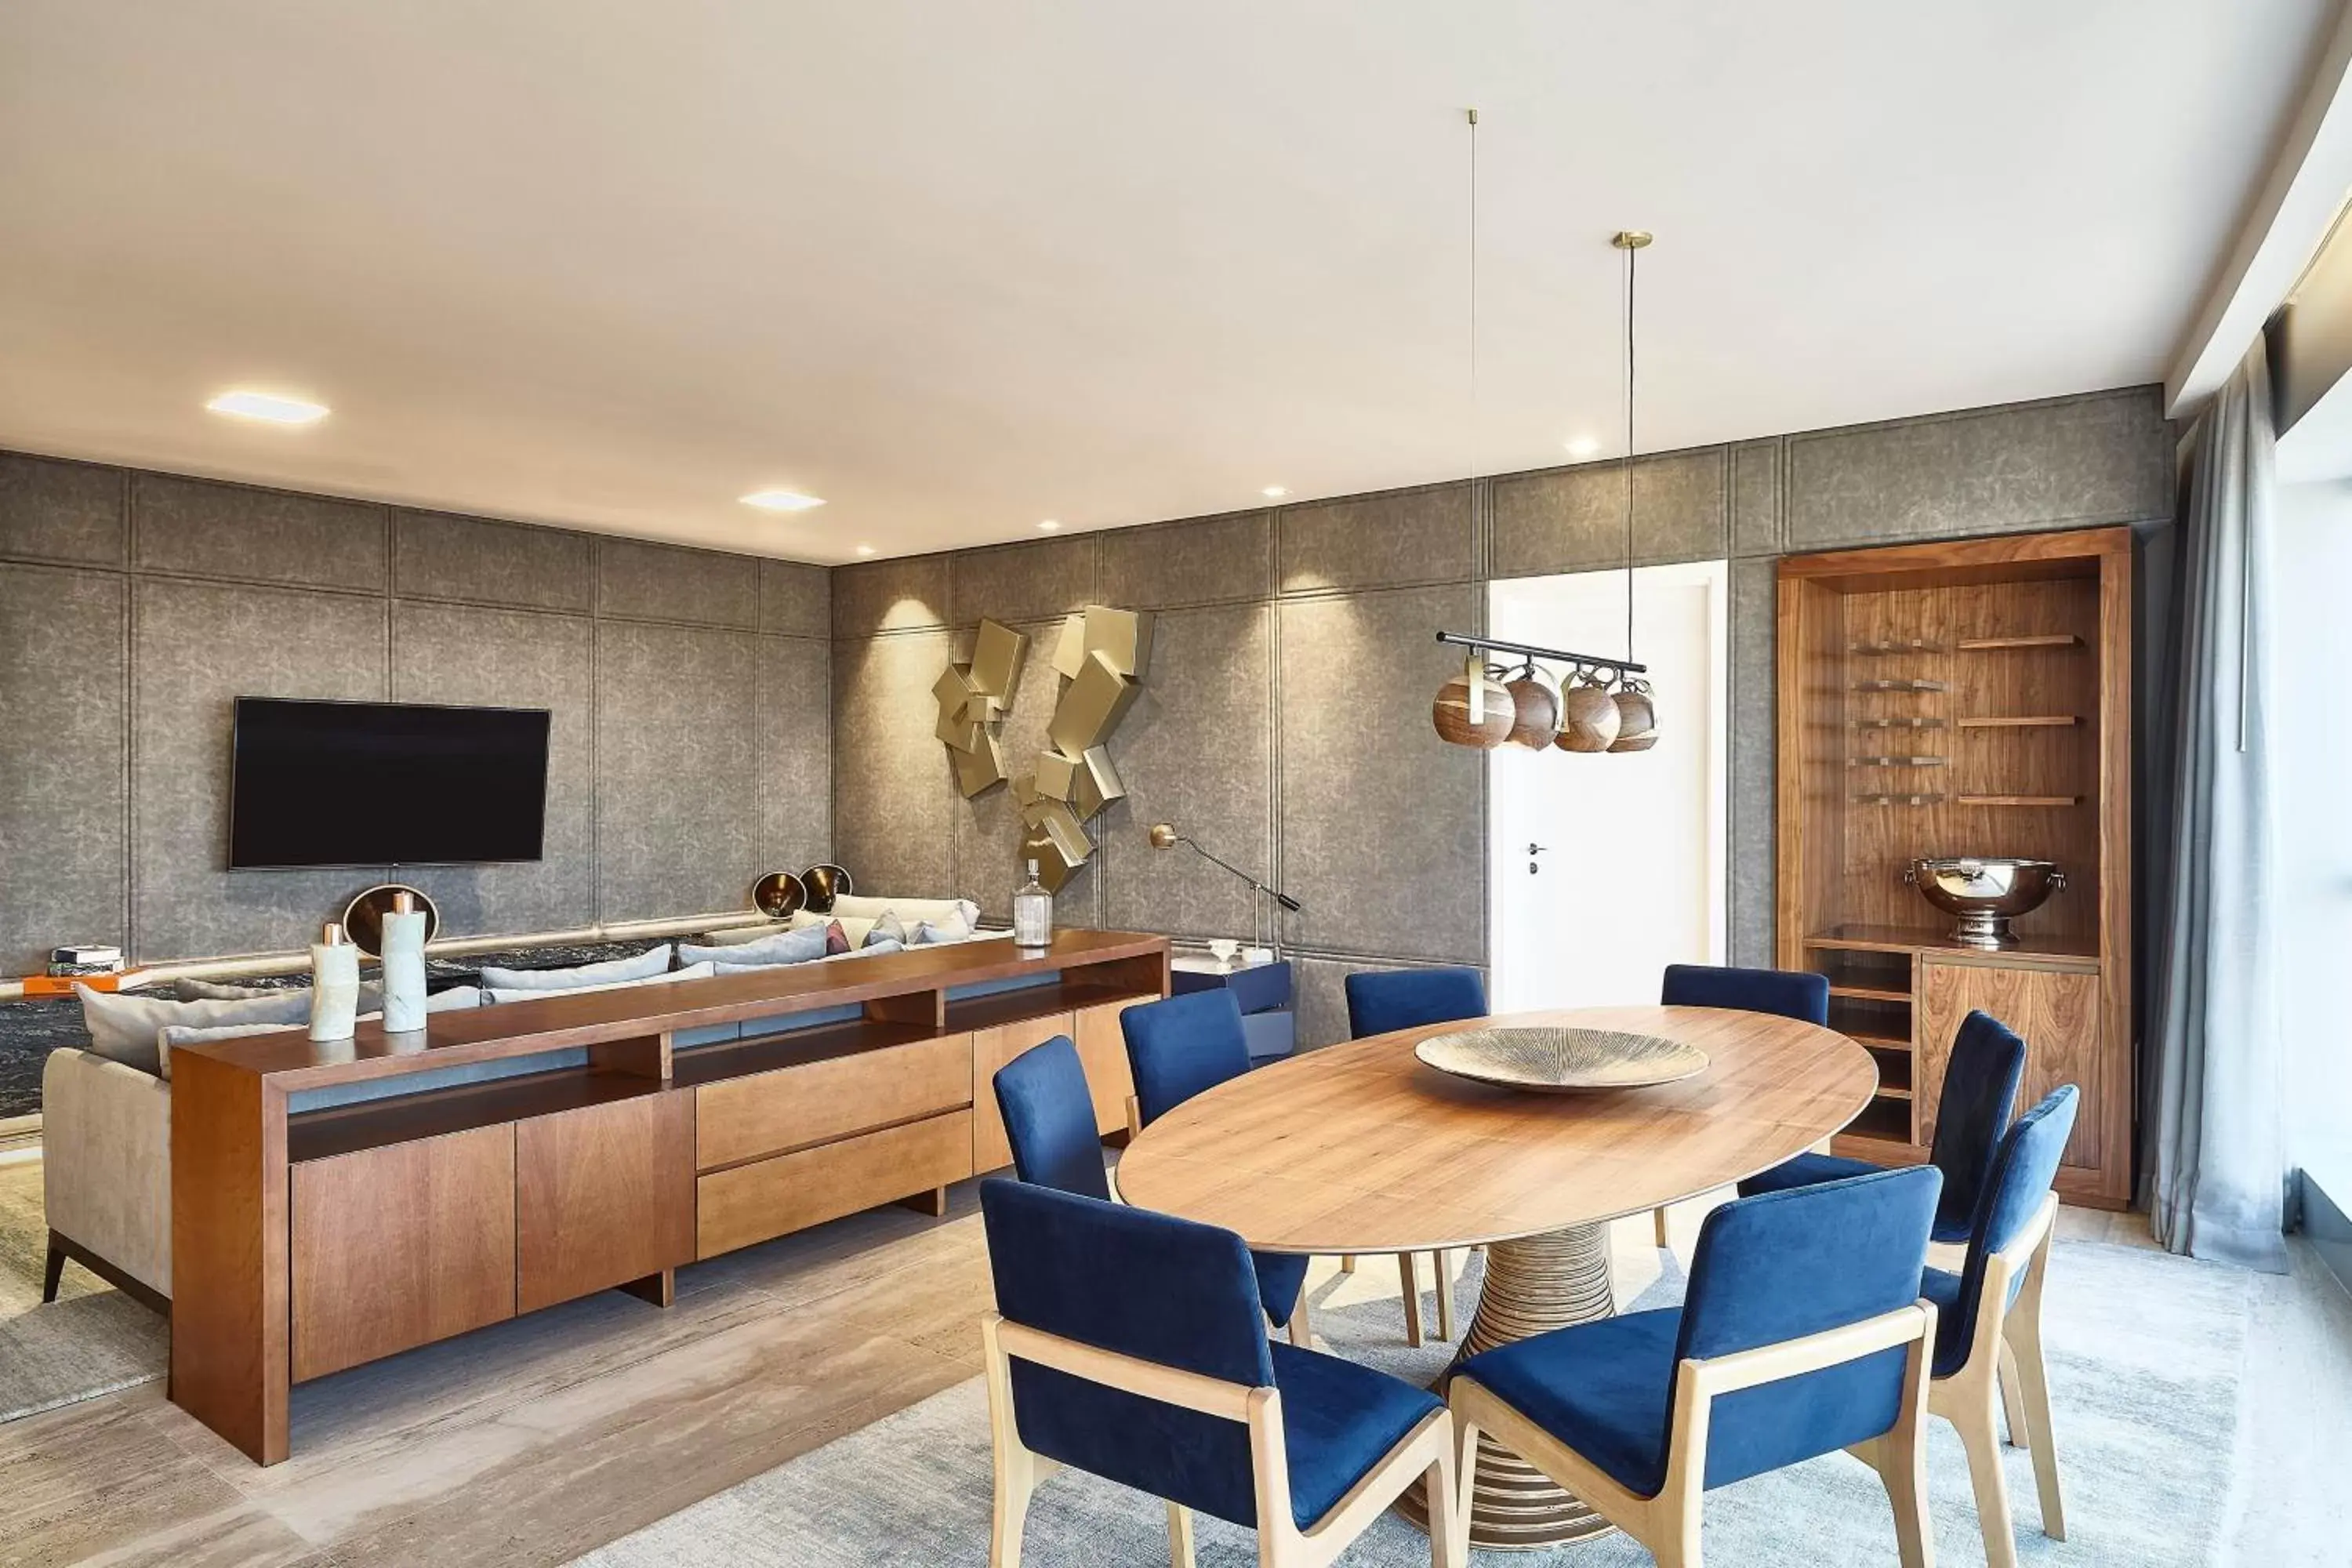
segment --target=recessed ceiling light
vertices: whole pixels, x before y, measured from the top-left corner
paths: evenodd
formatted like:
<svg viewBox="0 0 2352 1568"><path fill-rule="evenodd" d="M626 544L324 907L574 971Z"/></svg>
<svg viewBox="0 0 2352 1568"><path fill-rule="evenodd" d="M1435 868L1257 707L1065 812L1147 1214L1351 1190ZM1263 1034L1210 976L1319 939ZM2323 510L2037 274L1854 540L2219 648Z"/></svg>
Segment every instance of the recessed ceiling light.
<svg viewBox="0 0 2352 1568"><path fill-rule="evenodd" d="M1289 492L1286 487L1276 485L1265 487L1262 492L1267 499L1279 499L1286 496Z"/></svg>
<svg viewBox="0 0 2352 1568"><path fill-rule="evenodd" d="M1571 457L1581 458L1591 457L1599 450L1599 441L1589 436L1579 436L1569 439L1565 444L1566 449Z"/></svg>
<svg viewBox="0 0 2352 1568"><path fill-rule="evenodd" d="M783 489L771 489L753 492L739 498L742 503L762 510L783 512L806 510L825 504L822 499L803 493Z"/></svg>
<svg viewBox="0 0 2352 1568"><path fill-rule="evenodd" d="M1058 531L1062 525L1057 520L1043 520L1036 525L1039 531L1050 532Z"/></svg>
<svg viewBox="0 0 2352 1568"><path fill-rule="evenodd" d="M861 543L856 546L856 553L861 556L873 556L877 552L872 544Z"/></svg>
<svg viewBox="0 0 2352 1568"><path fill-rule="evenodd" d="M238 389L226 392L207 402L207 410L229 416L287 425L308 425L325 417L331 411L324 405L252 390Z"/></svg>

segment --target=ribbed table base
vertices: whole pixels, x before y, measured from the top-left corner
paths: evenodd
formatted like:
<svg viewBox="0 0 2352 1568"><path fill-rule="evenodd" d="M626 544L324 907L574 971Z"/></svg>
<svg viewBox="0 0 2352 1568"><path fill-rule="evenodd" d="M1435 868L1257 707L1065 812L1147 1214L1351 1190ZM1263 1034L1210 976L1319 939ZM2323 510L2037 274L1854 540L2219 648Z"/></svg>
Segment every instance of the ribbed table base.
<svg viewBox="0 0 2352 1568"><path fill-rule="evenodd" d="M1433 1386L1442 1394L1458 1365L1468 1356L1549 1331L1612 1316L1613 1310L1606 1226L1580 1226L1549 1235L1490 1245L1477 1310L1454 1362ZM1472 1545L1496 1550L1534 1550L1597 1537L1615 1529L1591 1509L1487 1435L1481 1434L1476 1479L1470 1500ZM1400 1500L1399 1510L1418 1525L1427 1528L1423 1489L1415 1486Z"/></svg>

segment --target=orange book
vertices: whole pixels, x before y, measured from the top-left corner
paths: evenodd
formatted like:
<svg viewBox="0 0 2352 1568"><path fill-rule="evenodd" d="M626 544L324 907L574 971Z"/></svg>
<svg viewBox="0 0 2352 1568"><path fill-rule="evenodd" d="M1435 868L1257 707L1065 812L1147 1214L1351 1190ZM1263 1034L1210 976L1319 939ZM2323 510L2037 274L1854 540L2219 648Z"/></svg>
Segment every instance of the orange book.
<svg viewBox="0 0 2352 1568"><path fill-rule="evenodd" d="M25 977L22 982L24 995L27 997L68 996L78 983L99 992L117 992L125 984L136 981L137 971L74 976L37 975Z"/></svg>

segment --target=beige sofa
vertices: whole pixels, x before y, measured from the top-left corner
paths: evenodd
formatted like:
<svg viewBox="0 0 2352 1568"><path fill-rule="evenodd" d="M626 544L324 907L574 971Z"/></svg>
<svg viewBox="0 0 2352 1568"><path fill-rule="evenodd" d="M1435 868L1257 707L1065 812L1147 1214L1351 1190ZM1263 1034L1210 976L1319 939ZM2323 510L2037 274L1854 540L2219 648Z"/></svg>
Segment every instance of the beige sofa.
<svg viewBox="0 0 2352 1568"><path fill-rule="evenodd" d="M67 1047L48 1055L43 1075L43 1175L48 1237L44 1300L55 1300L64 1262L70 1258L137 1299L165 1311L171 1291L170 1086L167 1080L85 1050Z"/></svg>

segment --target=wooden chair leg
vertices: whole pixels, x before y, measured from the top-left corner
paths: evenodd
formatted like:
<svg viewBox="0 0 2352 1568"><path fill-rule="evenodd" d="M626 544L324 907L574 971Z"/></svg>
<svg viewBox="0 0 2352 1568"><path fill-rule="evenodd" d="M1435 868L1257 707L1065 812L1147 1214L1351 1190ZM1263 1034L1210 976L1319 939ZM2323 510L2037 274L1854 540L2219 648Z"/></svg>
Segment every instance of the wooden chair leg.
<svg viewBox="0 0 2352 1568"><path fill-rule="evenodd" d="M1455 1339L1454 1307L1450 1254L1443 1250L1433 1253L1433 1264L1435 1273L1436 1301L1438 1322L1438 1337L1443 1342L1451 1342Z"/></svg>
<svg viewBox="0 0 2352 1568"><path fill-rule="evenodd" d="M1479 1428L1464 1420L1458 1410L1454 1412L1454 1449L1455 1455L1454 1485L1456 1503L1451 1514L1454 1552L1450 1565L1438 1559L1439 1568L1470 1568L1471 1500L1474 1497L1478 1452Z"/></svg>
<svg viewBox="0 0 2352 1568"><path fill-rule="evenodd" d="M2002 1468L2000 1440L1996 1429L1998 1394L1988 1376L1979 1387L1960 1402L1949 1416L1965 1447L1989 1568L2017 1568L2013 1530Z"/></svg>
<svg viewBox="0 0 2352 1568"><path fill-rule="evenodd" d="M2019 1370L2013 1348L2005 1340L2000 1348L1998 1376L2008 1447L2024 1448L2032 1447L2028 1415L2023 1404L2019 1383Z"/></svg>
<svg viewBox="0 0 2352 1568"><path fill-rule="evenodd" d="M1180 1504L1171 1501L1167 1503L1171 1568L1195 1568L1193 1525L1190 1511Z"/></svg>
<svg viewBox="0 0 2352 1568"><path fill-rule="evenodd" d="M997 1455L996 1478L990 1563L992 1568L1019 1568L1022 1559L1025 1514L1036 1482L1034 1456L1024 1449L1009 1452L1001 1447Z"/></svg>
<svg viewBox="0 0 2352 1568"><path fill-rule="evenodd" d="M1413 1254L1407 1252L1395 1255L1402 1282L1402 1297L1407 1343L1417 1349L1424 1343L1416 1259Z"/></svg>
<svg viewBox="0 0 2352 1568"><path fill-rule="evenodd" d="M1449 1433L1437 1462L1429 1468L1425 1479L1427 1512L1433 1568L1468 1568L1468 1524L1465 1496L1457 1484L1455 1454Z"/></svg>
<svg viewBox="0 0 2352 1568"><path fill-rule="evenodd" d="M68 1257L61 1239L54 1231L48 1235L44 1274L42 1300L44 1303L55 1302L60 1288L62 1270Z"/></svg>
<svg viewBox="0 0 2352 1568"><path fill-rule="evenodd" d="M2026 1414L2043 1531L2051 1540L2066 1540L2063 1502L2046 1371L2037 1324L2012 1316L2008 1328L2017 1336L2014 1359L2021 1404Z"/></svg>
<svg viewBox="0 0 2352 1568"><path fill-rule="evenodd" d="M1670 1248L1670 1241L1667 1207L1662 1206L1654 1211L1654 1243L1657 1249L1665 1250Z"/></svg>
<svg viewBox="0 0 2352 1568"><path fill-rule="evenodd" d="M1352 1275L1357 1272L1358 1263L1358 1255L1347 1254L1340 1258L1340 1272L1345 1275Z"/></svg>
<svg viewBox="0 0 2352 1568"><path fill-rule="evenodd" d="M1303 1348L1311 1348L1313 1341L1309 1302L1303 1284L1300 1295L1288 1321L1287 1332L1290 1344Z"/></svg>

